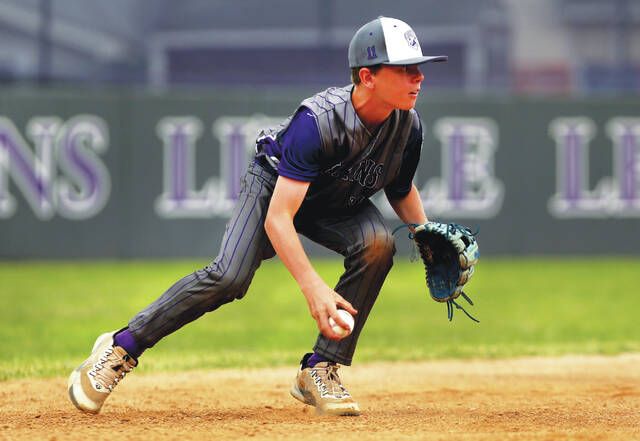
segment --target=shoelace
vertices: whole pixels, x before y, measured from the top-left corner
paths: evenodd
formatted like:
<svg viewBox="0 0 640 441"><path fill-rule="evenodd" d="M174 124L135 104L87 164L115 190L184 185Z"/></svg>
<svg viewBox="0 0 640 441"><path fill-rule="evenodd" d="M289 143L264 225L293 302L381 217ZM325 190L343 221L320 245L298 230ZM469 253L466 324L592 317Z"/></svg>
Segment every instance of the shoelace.
<svg viewBox="0 0 640 441"><path fill-rule="evenodd" d="M350 395L346 389L342 384L337 371L339 367L337 364L326 364L326 366L320 366L319 362L317 365L312 368L310 374L314 381L322 397L329 395L338 398L343 398L350 397Z"/></svg>
<svg viewBox="0 0 640 441"><path fill-rule="evenodd" d="M111 392L124 377L129 372L136 366L128 355L122 356L116 352L115 348L111 346L104 351L89 373L97 382L96 386L103 387Z"/></svg>

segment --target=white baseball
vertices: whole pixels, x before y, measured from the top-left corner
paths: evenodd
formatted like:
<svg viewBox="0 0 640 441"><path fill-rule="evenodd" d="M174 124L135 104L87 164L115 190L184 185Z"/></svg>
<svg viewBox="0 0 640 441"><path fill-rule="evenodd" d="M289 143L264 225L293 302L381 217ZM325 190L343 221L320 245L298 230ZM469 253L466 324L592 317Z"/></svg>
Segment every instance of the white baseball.
<svg viewBox="0 0 640 441"><path fill-rule="evenodd" d="M352 332L355 323L354 318L348 311L341 309L337 311L343 321L347 323L349 327L349 331L345 329L336 323L332 317L329 318L329 323L332 328L332 330L342 338L346 337L348 335Z"/></svg>

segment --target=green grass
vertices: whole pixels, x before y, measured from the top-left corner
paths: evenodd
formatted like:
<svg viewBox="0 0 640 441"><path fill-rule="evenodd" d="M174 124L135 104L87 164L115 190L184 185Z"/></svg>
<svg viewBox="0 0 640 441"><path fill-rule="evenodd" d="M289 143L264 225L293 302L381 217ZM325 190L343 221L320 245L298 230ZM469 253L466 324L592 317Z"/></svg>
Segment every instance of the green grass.
<svg viewBox="0 0 640 441"><path fill-rule="evenodd" d="M636 282L640 273L640 259L483 259L468 290L477 305L468 309L481 320L480 324L473 323L457 310L452 324L447 321L445 306L429 299L424 283L422 266L398 257L360 340L355 361L506 357L529 355L592 354L611 354L640 350L640 329L637 325L638 301ZM65 375L85 358L96 336L101 332L124 326L133 315L152 301L177 279L207 263L181 261L58 263L50 262L0 263L0 379ZM199 319L163 340L143 357L140 372L240 366L294 365L315 341L316 327L294 282L280 261L268 261L259 270L247 296ZM343 267L338 260L316 260L318 270L329 284L335 282Z"/></svg>

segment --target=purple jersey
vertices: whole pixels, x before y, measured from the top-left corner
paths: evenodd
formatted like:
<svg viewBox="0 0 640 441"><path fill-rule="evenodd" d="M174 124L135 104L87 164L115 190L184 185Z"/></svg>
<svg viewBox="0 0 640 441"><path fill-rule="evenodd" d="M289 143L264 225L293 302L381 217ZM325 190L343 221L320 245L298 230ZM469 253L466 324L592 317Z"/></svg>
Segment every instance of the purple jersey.
<svg viewBox="0 0 640 441"><path fill-rule="evenodd" d="M304 101L295 114L278 128L263 132L257 141L258 157L266 157L281 176L312 183L306 200L316 200L325 205L346 207L355 206L382 188L390 199L401 198L409 192L419 159L422 142L422 128L417 112L394 112L374 133L370 133L359 120L350 101L350 88L329 90Z"/></svg>
<svg viewBox="0 0 640 441"><path fill-rule="evenodd" d="M322 145L317 124L314 116L309 110L303 107L297 111L286 130L275 140L270 138L265 139L262 145L262 152L272 158L277 158L277 171L279 175L300 181L311 182L315 180L323 168L323 156Z"/></svg>
<svg viewBox="0 0 640 441"><path fill-rule="evenodd" d="M318 128L314 115L307 108L302 107L295 114L286 130L280 136L279 140L269 139L265 141L262 152L270 156L278 159L277 171L279 175L293 179L308 182L314 181L327 164L327 159L323 155L323 150ZM412 128L403 159L403 167L397 180L391 185L384 189L397 197L405 196L411 188L411 184L420 155L422 140L422 129L421 126Z"/></svg>

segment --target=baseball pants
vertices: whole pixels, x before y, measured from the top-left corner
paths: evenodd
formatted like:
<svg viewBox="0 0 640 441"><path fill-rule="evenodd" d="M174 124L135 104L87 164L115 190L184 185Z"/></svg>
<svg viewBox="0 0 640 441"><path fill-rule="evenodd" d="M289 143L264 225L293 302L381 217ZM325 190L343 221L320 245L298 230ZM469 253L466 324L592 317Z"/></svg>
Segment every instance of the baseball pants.
<svg viewBox="0 0 640 441"><path fill-rule="evenodd" d="M239 198L225 230L219 254L209 265L184 277L171 286L164 294L133 318L129 324L129 329L138 343L145 348L150 348L163 338L206 313L245 295L256 271L263 260L273 257L275 252L264 230L264 222L277 177L268 167L251 162L242 180ZM303 205L294 219L296 230L311 240L343 255L345 270L334 289L358 310L353 331L349 336L339 341L332 341L319 334L313 350L328 359L347 365L351 364L359 336L392 264L395 248L392 234L385 225L381 214L371 202L367 200L355 209L331 213L324 209L314 210L312 206Z"/></svg>

